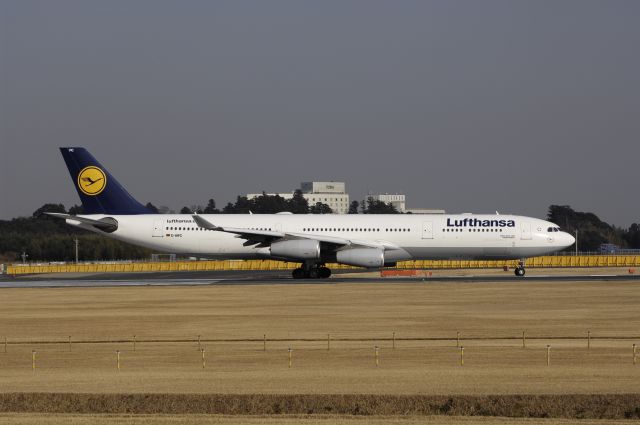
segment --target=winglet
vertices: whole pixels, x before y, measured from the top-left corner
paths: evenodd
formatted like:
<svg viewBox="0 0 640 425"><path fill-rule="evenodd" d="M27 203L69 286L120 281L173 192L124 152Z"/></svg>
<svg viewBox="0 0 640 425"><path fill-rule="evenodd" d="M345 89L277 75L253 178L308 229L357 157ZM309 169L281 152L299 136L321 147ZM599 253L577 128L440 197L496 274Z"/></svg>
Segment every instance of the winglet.
<svg viewBox="0 0 640 425"><path fill-rule="evenodd" d="M200 227L210 230L220 231L224 229L223 228L215 225L210 222L202 217L196 214L193 214L192 217L196 224Z"/></svg>

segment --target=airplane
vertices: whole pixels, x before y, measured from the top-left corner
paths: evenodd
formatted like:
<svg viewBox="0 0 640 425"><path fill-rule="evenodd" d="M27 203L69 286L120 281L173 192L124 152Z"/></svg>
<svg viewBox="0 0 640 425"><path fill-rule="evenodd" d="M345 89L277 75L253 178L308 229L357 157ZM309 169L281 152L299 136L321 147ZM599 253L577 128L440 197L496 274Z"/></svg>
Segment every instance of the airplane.
<svg viewBox="0 0 640 425"><path fill-rule="evenodd" d="M162 252L217 259L274 259L301 264L291 274L296 279L331 277L331 271L326 264L337 263L368 268L393 267L397 262L408 260L455 259L494 260L503 259L520 260L514 272L517 277L525 276L525 258L549 254L573 245L575 239L555 224L544 220L517 215L461 214L325 215L280 213L270 214L156 214L136 200L125 189L84 147L61 147L61 152L82 203L83 214L75 215L47 213L66 220L68 224L119 240Z"/></svg>

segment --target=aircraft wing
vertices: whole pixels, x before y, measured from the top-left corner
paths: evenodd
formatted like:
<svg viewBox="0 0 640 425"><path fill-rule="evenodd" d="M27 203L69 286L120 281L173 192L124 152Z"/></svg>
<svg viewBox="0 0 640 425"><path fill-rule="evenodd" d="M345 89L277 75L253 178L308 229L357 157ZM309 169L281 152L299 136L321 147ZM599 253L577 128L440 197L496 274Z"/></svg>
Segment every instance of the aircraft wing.
<svg viewBox="0 0 640 425"><path fill-rule="evenodd" d="M196 214L193 214L192 217L197 225L201 227L209 230L220 231L230 233L234 233L239 235L256 236L270 237L279 238L285 237L286 234L282 232L257 230L244 228L224 227L218 226L210 222L204 218Z"/></svg>
<svg viewBox="0 0 640 425"><path fill-rule="evenodd" d="M292 239L310 239L342 247L343 246L358 246L371 248L394 249L397 247L394 245L379 241L365 241L356 239L352 239L322 235L291 233L287 232L286 235Z"/></svg>
<svg viewBox="0 0 640 425"><path fill-rule="evenodd" d="M210 230L235 234L239 238L246 239L245 246L260 244L260 246L269 246L273 240L285 238L286 234L282 232L278 232L262 230L257 230L244 228L224 227L215 225L204 218L194 213L192 217L195 223L200 227Z"/></svg>
<svg viewBox="0 0 640 425"><path fill-rule="evenodd" d="M398 249L395 245L383 242L358 240L324 235L318 235L288 232L269 231L240 228L217 226L202 217L195 214L192 217L198 226L211 230L236 234L238 238L246 239L245 245L251 245L260 244L267 247L272 241L279 239L305 239L316 240L340 248L348 246L357 246L386 249Z"/></svg>

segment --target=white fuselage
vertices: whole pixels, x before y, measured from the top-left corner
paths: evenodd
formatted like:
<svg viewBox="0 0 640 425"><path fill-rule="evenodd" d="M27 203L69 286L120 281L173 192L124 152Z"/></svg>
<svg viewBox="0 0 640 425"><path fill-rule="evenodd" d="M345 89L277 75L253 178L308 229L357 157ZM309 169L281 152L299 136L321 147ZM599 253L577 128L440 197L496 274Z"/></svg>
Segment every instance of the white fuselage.
<svg viewBox="0 0 640 425"><path fill-rule="evenodd" d="M386 215L332 215L255 214L239 215L212 214L201 216L217 226L300 234L339 237L357 242L380 243L386 245L385 258L388 262L417 259L518 259L548 254L574 244L574 238L565 232L559 231L556 225L546 221L529 217L508 215L448 215L443 214L427 215L418 214ZM195 223L191 215L82 215L95 220L110 216L118 222L118 228L112 233L106 233L68 218L68 223L123 241L158 251L211 258L236 259L270 258L270 247L245 246L245 240L233 234L214 230L206 230Z"/></svg>

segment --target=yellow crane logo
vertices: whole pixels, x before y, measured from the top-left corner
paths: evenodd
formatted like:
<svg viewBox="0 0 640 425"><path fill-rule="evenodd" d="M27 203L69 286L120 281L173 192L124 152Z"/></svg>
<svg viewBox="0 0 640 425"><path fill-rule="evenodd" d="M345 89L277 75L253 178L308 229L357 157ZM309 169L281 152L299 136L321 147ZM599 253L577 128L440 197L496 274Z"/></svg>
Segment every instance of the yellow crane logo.
<svg viewBox="0 0 640 425"><path fill-rule="evenodd" d="M79 172L77 181L79 189L85 194L91 196L95 196L101 193L106 186L106 172L95 166L87 166Z"/></svg>

